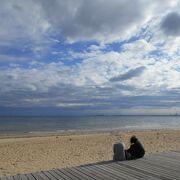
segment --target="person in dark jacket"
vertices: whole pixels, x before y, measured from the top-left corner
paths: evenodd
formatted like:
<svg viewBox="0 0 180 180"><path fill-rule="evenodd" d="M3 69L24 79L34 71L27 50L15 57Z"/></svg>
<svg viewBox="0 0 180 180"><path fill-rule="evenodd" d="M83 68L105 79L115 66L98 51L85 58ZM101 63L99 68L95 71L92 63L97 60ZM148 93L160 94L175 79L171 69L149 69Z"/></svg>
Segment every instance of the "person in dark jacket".
<svg viewBox="0 0 180 180"><path fill-rule="evenodd" d="M145 151L143 146L136 136L132 136L130 139L130 142L131 144L129 149L125 150L126 158L128 160L141 158L145 155Z"/></svg>

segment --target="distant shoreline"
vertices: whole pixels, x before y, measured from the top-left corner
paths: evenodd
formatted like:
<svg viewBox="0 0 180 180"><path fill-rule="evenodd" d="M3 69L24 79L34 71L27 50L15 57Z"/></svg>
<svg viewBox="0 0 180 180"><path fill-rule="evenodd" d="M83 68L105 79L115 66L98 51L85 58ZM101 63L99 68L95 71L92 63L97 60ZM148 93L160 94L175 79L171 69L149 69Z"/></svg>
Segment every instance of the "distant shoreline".
<svg viewBox="0 0 180 180"><path fill-rule="evenodd" d="M173 128L155 128L153 129L116 129L98 130L63 130L58 132L56 131L52 132L54 131L48 132L44 131L30 132L20 133L4 134L0 134L0 139L17 138L25 138L42 137L65 136L81 135L102 134L111 133L109 134L124 133L134 132L138 131L143 132L153 131L151 132L166 131L178 131L180 130L178 127L177 129Z"/></svg>
<svg viewBox="0 0 180 180"><path fill-rule="evenodd" d="M100 116L104 117L123 116L180 116L180 114L151 114L153 115L149 114L128 114L130 115L125 114L123 115L71 115L73 116L65 115L54 115L56 116L48 115L50 116L46 115L0 115L0 119L2 117L31 117L29 118L34 117L52 117L57 118L55 117L59 118L68 117L68 118L79 117L100 117L98 116L102 117Z"/></svg>
<svg viewBox="0 0 180 180"><path fill-rule="evenodd" d="M180 116L86 116L82 117L83 116L79 117L0 117L0 138L11 137L28 137L56 135L66 135L94 133L102 133L119 131L123 132L137 130L135 131L142 130L177 129L180 129Z"/></svg>

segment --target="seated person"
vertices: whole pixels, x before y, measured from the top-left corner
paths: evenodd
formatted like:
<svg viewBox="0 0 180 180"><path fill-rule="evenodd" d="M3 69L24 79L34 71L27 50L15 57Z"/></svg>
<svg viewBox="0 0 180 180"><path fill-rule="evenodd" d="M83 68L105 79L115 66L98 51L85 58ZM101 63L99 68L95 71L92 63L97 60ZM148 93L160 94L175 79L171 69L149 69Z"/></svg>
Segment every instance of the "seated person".
<svg viewBox="0 0 180 180"><path fill-rule="evenodd" d="M130 142L131 144L129 149L125 150L126 159L128 160L141 158L145 155L145 151L143 146L140 141L135 137L137 136L132 136L130 140Z"/></svg>

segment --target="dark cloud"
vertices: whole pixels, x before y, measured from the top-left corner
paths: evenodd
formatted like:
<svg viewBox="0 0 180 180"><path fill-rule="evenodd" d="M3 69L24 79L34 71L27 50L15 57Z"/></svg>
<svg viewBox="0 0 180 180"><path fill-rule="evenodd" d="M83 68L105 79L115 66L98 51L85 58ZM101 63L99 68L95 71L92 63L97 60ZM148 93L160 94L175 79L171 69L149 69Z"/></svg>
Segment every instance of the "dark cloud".
<svg viewBox="0 0 180 180"><path fill-rule="evenodd" d="M142 22L144 20L145 8L144 10L145 4L140 0L134 0L132 4L130 0L123 1L113 0L110 1L102 0L91 1L87 0L65 0L67 1L61 0L56 0L52 1L44 0L40 0L41 6L44 12L45 17L52 26L59 30L65 38L76 41L77 40L102 39L110 38L111 39L118 38L122 33L126 33L128 27L130 31L130 28L138 23Z"/></svg>
<svg viewBox="0 0 180 180"><path fill-rule="evenodd" d="M128 80L134 77L138 77L139 76L144 72L145 68L144 66L140 66L142 67L137 67L139 68L129 70L127 73L119 75L120 76L112 77L110 80L111 82L122 81Z"/></svg>
<svg viewBox="0 0 180 180"><path fill-rule="evenodd" d="M161 27L163 31L166 35L175 36L179 36L180 34L180 14L176 12L172 12L168 14L167 14L163 20L161 24Z"/></svg>

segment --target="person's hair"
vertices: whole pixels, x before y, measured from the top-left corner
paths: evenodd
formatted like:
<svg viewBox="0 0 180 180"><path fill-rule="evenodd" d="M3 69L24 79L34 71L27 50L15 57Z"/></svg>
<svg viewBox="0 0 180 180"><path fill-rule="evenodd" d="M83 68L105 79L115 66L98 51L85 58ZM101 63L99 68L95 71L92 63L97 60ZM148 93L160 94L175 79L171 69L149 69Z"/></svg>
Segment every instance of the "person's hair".
<svg viewBox="0 0 180 180"><path fill-rule="evenodd" d="M132 136L130 139L130 143L136 143L138 139L137 140L136 136Z"/></svg>

